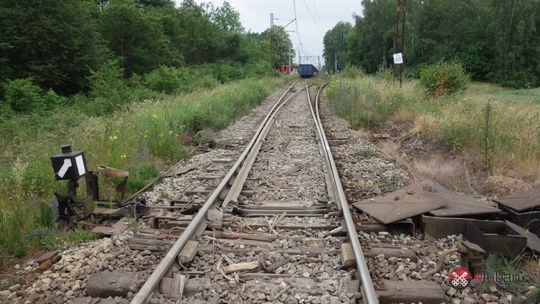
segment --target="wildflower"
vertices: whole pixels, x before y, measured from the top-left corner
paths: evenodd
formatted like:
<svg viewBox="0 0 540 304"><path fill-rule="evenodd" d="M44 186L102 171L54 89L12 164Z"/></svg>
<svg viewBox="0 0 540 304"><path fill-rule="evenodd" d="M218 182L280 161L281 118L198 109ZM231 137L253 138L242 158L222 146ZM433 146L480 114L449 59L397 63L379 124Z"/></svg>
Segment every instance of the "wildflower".
<svg viewBox="0 0 540 304"><path fill-rule="evenodd" d="M144 134L144 136L143 136L145 139L148 138L148 131L145 131Z"/></svg>
<svg viewBox="0 0 540 304"><path fill-rule="evenodd" d="M168 135L172 135L173 133L173 131L171 129L168 133L170 134Z"/></svg>
<svg viewBox="0 0 540 304"><path fill-rule="evenodd" d="M157 114L155 113L154 112L151 116L153 120L157 119Z"/></svg>
<svg viewBox="0 0 540 304"><path fill-rule="evenodd" d="M121 160L122 159L124 159L128 156L125 154L124 154L120 155Z"/></svg>
<svg viewBox="0 0 540 304"><path fill-rule="evenodd" d="M110 140L113 141L117 140L117 136L115 135L111 136L109 136Z"/></svg>

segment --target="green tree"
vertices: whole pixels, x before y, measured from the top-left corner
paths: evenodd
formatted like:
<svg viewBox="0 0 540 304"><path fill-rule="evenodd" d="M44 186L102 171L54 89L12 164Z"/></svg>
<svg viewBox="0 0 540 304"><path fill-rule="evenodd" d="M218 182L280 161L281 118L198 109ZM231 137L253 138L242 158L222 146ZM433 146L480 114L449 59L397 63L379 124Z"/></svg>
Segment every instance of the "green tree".
<svg viewBox="0 0 540 304"><path fill-rule="evenodd" d="M290 59L290 58L294 58L295 54L289 35L282 26L274 26L266 30L262 34L262 36L269 41L270 45L269 50L270 56L273 56L270 59L273 64L277 67L281 64L288 64Z"/></svg>
<svg viewBox="0 0 540 304"><path fill-rule="evenodd" d="M135 2L127 0L111 0L104 9L103 13L100 17L98 30L106 41L108 46L120 60L121 67L124 69L125 76L128 77L134 73L143 74L148 72L156 68L160 65L178 65L181 61L182 56L177 49L172 46L171 39L165 33L163 27L162 18L165 14L163 8L144 7L138 6Z"/></svg>
<svg viewBox="0 0 540 304"><path fill-rule="evenodd" d="M336 58L337 60L337 70L343 70L347 64L348 56L347 54L348 50L347 43L348 45L348 37L352 29L352 25L347 22L340 22L326 33L323 39L324 48L323 52L325 60L325 65L327 70L335 70L336 66Z"/></svg>
<svg viewBox="0 0 540 304"><path fill-rule="evenodd" d="M217 25L221 30L228 32L235 32L239 33L245 31L240 21L239 14L226 0L221 7L213 8L211 14L211 18L213 23Z"/></svg>
<svg viewBox="0 0 540 304"><path fill-rule="evenodd" d="M71 94L83 89L87 86L87 77L89 73L89 67L98 67L105 57L105 50L94 28L95 23L90 13L98 8L92 1L68 0L59 1L51 0L33 1L1 0L0 5L0 65L2 69L0 77L4 79L12 79L32 77L36 83L45 88L51 88L58 92L66 94Z"/></svg>
<svg viewBox="0 0 540 304"><path fill-rule="evenodd" d="M428 1L416 0L408 0L406 9L404 62L409 73L418 76L417 71L423 66L443 61L461 63L468 74L477 80L489 80L512 86L527 87L540 85L540 0L510 0L506 1L492 0L432 0ZM349 35L347 43L349 63L362 66L369 74L375 72L381 67L385 68L391 66L396 23L396 0L363 0L363 16L356 16L355 25ZM330 30L327 34L327 40L331 41L334 33Z"/></svg>

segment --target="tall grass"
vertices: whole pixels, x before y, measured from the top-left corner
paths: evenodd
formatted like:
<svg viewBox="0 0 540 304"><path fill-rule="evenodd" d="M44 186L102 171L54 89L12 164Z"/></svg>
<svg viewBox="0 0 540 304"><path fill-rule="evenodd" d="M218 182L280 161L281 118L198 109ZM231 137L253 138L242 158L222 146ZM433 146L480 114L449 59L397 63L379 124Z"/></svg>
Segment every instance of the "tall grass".
<svg viewBox="0 0 540 304"><path fill-rule="evenodd" d="M284 82L279 79L244 80L210 90L168 97L161 100L148 100L108 116L91 117L72 107L60 108L47 117L32 114L14 117L0 124L0 263L12 256L21 256L41 242L39 237L43 228L52 224L47 209L41 207L51 199L52 192L56 190L64 191L65 183L55 182L49 158L51 154L59 152L60 144L71 143L74 150L85 151L89 169L95 169L99 165L106 165L131 171L129 190L134 191L155 175L163 167L185 157L189 148L180 144L180 139L185 132L192 134L205 128L222 129L261 101Z"/></svg>
<svg viewBox="0 0 540 304"><path fill-rule="evenodd" d="M540 105L538 101L538 89L526 90L507 90L494 85L473 83L464 93L451 96L433 97L426 96L417 81L407 81L401 89L382 77L365 76L353 79L335 78L327 91L327 95L337 113L348 120L353 127L377 128L387 121L406 121L413 122L415 126L414 130L445 142L457 153L461 153L469 158L474 165L481 169L486 169L496 174L500 174L511 168L518 176L532 180L540 178Z"/></svg>

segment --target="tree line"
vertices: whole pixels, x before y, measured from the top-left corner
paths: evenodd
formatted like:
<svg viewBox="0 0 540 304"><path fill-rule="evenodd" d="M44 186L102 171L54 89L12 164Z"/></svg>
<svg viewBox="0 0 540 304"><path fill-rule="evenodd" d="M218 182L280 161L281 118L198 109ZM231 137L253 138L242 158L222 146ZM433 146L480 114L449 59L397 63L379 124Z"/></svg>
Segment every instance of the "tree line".
<svg viewBox="0 0 540 304"><path fill-rule="evenodd" d="M262 33L246 32L239 20L239 14L227 2L218 7L209 4L199 5L192 0L185 0L177 7L172 0L36 0L32 1L2 0L0 4L0 101L12 87L28 86L29 81L43 90L67 96L92 90L92 81L96 82L96 75L117 75L116 69L110 73L99 70L112 66L118 67L124 80L129 79L137 80L154 71L161 69L158 76L170 71L162 67L182 68L206 65L204 72L221 82L228 80L270 73L269 30ZM275 48L277 58L288 57L288 48ZM285 35L277 35L272 39L285 39L287 46L289 37ZM11 83L23 79L27 82Z"/></svg>
<svg viewBox="0 0 540 304"><path fill-rule="evenodd" d="M540 85L540 1L534 0L429 0L408 0L406 10L404 59L407 75L416 77L421 67L439 62L452 62L461 63L474 80L494 82L513 87L532 87ZM367 73L374 73L381 69L391 68L396 24L396 0L363 0L363 16L355 16L355 24L339 23L324 36L324 55L327 68L334 70L334 59L338 58L338 69L343 69L347 64L361 66Z"/></svg>

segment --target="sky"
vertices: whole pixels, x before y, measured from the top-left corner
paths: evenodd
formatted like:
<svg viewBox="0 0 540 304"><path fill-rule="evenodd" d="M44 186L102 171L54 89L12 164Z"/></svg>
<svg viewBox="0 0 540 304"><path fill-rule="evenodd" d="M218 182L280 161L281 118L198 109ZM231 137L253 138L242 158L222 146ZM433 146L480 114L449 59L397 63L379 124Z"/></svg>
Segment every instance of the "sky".
<svg viewBox="0 0 540 304"><path fill-rule="evenodd" d="M299 49L302 57L302 62L317 64L317 56L321 56L321 63L323 60L323 38L325 33L336 25L339 21L347 21L354 24L353 14L360 14L362 10L361 4L361 0L227 0L240 14L241 22L245 29L254 32L262 32L270 26L270 13L274 13L275 19L274 24L283 26L290 22L294 18L293 1L296 1L297 20L302 47L300 48L298 36L295 32L290 32L291 39L296 50L296 62L298 59L298 53ZM225 0L196 0L197 3L211 3L219 7ZM294 23L286 27L287 30L297 30ZM175 0L177 4L181 4L182 0Z"/></svg>

